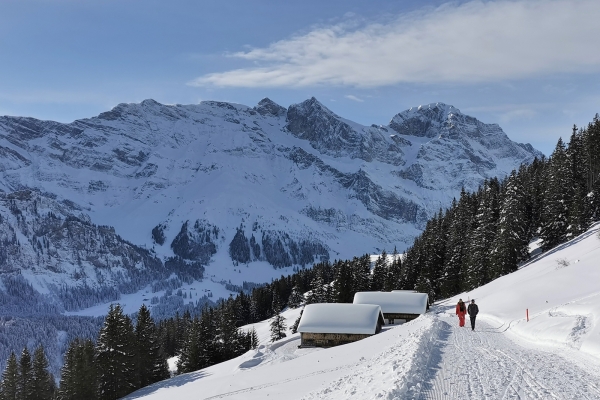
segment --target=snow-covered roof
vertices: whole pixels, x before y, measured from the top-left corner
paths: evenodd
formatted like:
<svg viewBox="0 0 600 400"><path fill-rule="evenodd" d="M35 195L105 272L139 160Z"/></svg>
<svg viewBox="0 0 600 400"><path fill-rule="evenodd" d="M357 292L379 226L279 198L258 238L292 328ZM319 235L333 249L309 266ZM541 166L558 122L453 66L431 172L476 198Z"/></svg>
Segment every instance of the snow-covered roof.
<svg viewBox="0 0 600 400"><path fill-rule="evenodd" d="M381 315L381 309L378 305L366 304L330 303L317 303L308 305L304 309L301 320L298 326L298 332L323 333L356 334L376 334L378 320Z"/></svg>
<svg viewBox="0 0 600 400"><path fill-rule="evenodd" d="M420 293L409 291L395 291L391 292L357 292L354 297L353 304L375 304L380 306L383 313L395 313L418 314L422 314L426 312L428 297L427 293Z"/></svg>

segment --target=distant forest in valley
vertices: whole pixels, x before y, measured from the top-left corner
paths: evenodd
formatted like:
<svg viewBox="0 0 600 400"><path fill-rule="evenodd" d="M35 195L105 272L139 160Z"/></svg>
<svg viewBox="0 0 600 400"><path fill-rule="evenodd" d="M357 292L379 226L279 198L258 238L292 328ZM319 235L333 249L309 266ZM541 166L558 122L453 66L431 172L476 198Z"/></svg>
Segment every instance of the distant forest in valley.
<svg viewBox="0 0 600 400"><path fill-rule="evenodd" d="M598 113L586 128L574 128L567 144L560 138L550 158L535 159L530 165L523 165L506 177L488 179L473 193L462 191L458 199L427 222L426 228L401 257L394 249L390 258L384 250L371 269L370 255L357 256L350 260L324 261L258 287L254 287L210 306L204 305L160 321L154 321L145 305L132 319L125 314L119 305L112 305L96 340L74 339L66 352L58 388L49 372L43 348L36 349L33 358L26 347L18 358L14 353L9 359L0 384L0 399L118 399L139 388L169 377L166 358L178 355L177 373L191 372L235 357L258 345L255 331L242 332L238 327L271 318L275 341L286 329L278 318L282 309L313 303L332 302L351 303L357 291L385 291L407 289L427 293L431 302L473 289L516 270L529 259L529 243L536 238L541 240L543 250L548 250L585 232L593 222L600 218L600 119ZM298 320L289 330L295 333Z"/></svg>

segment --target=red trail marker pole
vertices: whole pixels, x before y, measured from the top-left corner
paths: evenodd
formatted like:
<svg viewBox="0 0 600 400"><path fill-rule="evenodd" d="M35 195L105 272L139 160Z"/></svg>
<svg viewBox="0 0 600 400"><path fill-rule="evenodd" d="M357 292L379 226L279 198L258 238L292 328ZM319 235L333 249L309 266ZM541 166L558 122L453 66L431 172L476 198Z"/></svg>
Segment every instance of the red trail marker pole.
<svg viewBox="0 0 600 400"><path fill-rule="evenodd" d="M529 320L529 316L528 309L526 309L526 315L527 323Z"/></svg>

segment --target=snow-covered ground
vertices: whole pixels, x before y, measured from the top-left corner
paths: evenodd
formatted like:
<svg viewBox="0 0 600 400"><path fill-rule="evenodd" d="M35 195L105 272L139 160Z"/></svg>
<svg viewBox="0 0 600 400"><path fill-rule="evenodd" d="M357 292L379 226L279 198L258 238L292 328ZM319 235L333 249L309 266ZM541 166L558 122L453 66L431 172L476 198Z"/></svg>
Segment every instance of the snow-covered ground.
<svg viewBox="0 0 600 400"><path fill-rule="evenodd" d="M261 341L260 347L234 359L197 372L185 374L140 390L126 397L130 399L281 399L596 399L600 398L600 227L598 223L585 234L540 256L514 273L496 280L469 293L464 293L435 305L428 314L406 324L389 326L379 334L355 343L328 349L298 349L299 335L292 335L275 343L269 343L268 321L254 324ZM475 331L468 328L459 328L453 309L459 296L466 300L475 298L480 310ZM290 326L300 310L289 310L284 313Z"/></svg>

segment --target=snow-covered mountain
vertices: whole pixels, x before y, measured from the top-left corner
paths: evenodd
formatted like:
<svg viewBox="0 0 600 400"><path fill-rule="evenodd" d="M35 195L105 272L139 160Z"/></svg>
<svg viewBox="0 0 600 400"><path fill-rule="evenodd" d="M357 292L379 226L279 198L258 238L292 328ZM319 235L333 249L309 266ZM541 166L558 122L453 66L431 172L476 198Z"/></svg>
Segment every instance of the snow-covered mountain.
<svg viewBox="0 0 600 400"><path fill-rule="evenodd" d="M581 235L543 254L515 272L497 279L468 293L463 293L432 306L430 312L408 323L386 326L381 333L357 342L331 348L298 348L300 338L298 332L275 342L269 340L269 320L243 328L255 328L260 338L259 347L231 360L198 371L180 375L129 394L125 399L163 400L176 398L231 399L255 400L268 398L336 400L363 399L600 399L600 289L597 284L600 274L597 260L600 255L600 222ZM459 297L465 300L476 299L479 309L475 331L458 325L455 309ZM300 309L291 309L284 312L289 327L300 313Z"/></svg>
<svg viewBox="0 0 600 400"><path fill-rule="evenodd" d="M5 275L18 271L40 293L50 296L61 307L72 310L119 299L122 294L144 290L156 293L204 279L222 283L265 282L296 267L327 259L336 259L408 246L423 227L427 219L458 196L461 187L473 191L486 178L503 175L541 154L530 146L512 142L497 124L485 124L449 105L437 103L411 109L395 115L388 126L364 126L342 118L313 98L285 109L267 98L254 107L210 101L194 105L163 105L148 99L139 104L121 104L99 116L66 124L19 117L0 117L0 269Z"/></svg>

